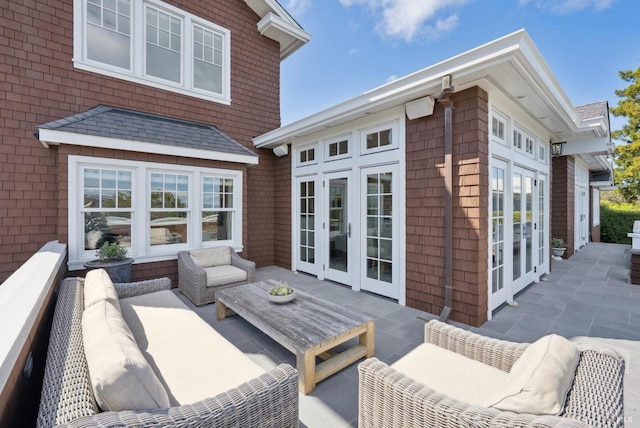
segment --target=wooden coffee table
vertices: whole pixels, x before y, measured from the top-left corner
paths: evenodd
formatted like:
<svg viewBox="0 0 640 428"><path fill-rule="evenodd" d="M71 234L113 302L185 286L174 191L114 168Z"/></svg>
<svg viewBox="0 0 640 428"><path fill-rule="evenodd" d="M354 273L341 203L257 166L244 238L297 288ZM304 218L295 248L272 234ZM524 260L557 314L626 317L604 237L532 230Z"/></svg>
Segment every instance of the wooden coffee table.
<svg viewBox="0 0 640 428"><path fill-rule="evenodd" d="M263 282L257 282L223 289L216 292L217 317L220 321L232 313L236 313L291 352L296 355L299 378L299 388L302 393L307 394L314 390L317 383L362 358L374 356L374 320L368 316L332 303L322 300L296 290L296 298L291 302L284 304L274 304L267 299L267 290L274 285ZM358 343L340 352L333 350L339 345L355 337L359 338ZM325 360L316 365L316 357Z"/></svg>

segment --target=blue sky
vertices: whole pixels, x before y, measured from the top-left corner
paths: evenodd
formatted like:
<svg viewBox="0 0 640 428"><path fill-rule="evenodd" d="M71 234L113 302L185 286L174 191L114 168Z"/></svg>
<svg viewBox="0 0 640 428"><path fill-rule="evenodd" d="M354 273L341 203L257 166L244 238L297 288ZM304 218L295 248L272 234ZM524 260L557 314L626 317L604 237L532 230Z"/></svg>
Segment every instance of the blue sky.
<svg viewBox="0 0 640 428"><path fill-rule="evenodd" d="M607 99L612 108L619 102L613 91L628 86L618 75L619 70L634 70L640 66L640 3L636 0L279 0L312 37L311 41L282 62L281 99L282 125L287 124L340 103L381 85L523 28L528 32L573 104L580 105ZM612 117L612 129L618 129L625 121Z"/></svg>

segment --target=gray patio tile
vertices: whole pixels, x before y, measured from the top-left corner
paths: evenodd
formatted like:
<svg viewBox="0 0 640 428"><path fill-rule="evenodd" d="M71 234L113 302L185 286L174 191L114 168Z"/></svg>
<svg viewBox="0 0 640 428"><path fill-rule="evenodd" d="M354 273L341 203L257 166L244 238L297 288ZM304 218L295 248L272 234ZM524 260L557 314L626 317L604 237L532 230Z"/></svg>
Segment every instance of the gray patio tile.
<svg viewBox="0 0 640 428"><path fill-rule="evenodd" d="M390 333L397 337L402 338L413 344L420 344L424 342L424 329L425 321L420 319L415 318L404 323L399 326L394 330Z"/></svg>
<svg viewBox="0 0 640 428"><path fill-rule="evenodd" d="M547 306L542 304L526 302L527 301L517 301L518 303L517 311L530 316L548 319L549 318L555 318L559 316L561 312L561 310L557 308Z"/></svg>
<svg viewBox="0 0 640 428"><path fill-rule="evenodd" d="M482 328L503 335L517 323L525 314L519 313L515 313L512 315L498 316L494 316L491 320L483 324Z"/></svg>
<svg viewBox="0 0 640 428"><path fill-rule="evenodd" d="M584 326L576 326L559 322L555 322L549 330L549 334L556 334L564 337L568 339L579 336L585 336L589 333L590 325Z"/></svg>
<svg viewBox="0 0 640 428"><path fill-rule="evenodd" d="M504 335L514 341L531 343L548 333L554 322L554 320L536 317L529 315L525 315L510 329Z"/></svg>
<svg viewBox="0 0 640 428"><path fill-rule="evenodd" d="M575 301L570 301L567 305L566 309L575 312L589 313L595 316L602 318L620 322L628 322L629 318L629 312L620 311L595 304Z"/></svg>
<svg viewBox="0 0 640 428"><path fill-rule="evenodd" d="M566 310L561 313L556 322L576 327L584 327L588 330L591 326L593 322L594 316L588 313L582 312L575 312L570 310ZM586 335L586 332L582 334L582 335Z"/></svg>

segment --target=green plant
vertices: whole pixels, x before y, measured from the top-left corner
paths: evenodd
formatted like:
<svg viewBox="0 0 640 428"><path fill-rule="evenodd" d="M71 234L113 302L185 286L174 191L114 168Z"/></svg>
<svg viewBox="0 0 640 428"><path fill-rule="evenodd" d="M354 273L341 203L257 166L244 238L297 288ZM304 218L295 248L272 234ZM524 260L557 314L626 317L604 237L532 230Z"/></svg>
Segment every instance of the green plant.
<svg viewBox="0 0 640 428"><path fill-rule="evenodd" d="M631 239L626 235L633 231L634 220L640 220L640 208L633 204L629 204L625 203L619 204L610 203L602 200L600 208L601 242L627 244L631 244Z"/></svg>
<svg viewBox="0 0 640 428"><path fill-rule="evenodd" d="M566 244L563 238L552 238L552 247L555 248L566 248Z"/></svg>
<svg viewBox="0 0 640 428"><path fill-rule="evenodd" d="M290 288L286 282L284 282L279 285L273 287L268 290L268 294L275 296L285 296L293 293L295 291L291 288Z"/></svg>
<svg viewBox="0 0 640 428"><path fill-rule="evenodd" d="M121 261L126 259L127 252L127 248L123 247L117 242L105 242L97 251L97 255L100 261L104 262L108 262Z"/></svg>

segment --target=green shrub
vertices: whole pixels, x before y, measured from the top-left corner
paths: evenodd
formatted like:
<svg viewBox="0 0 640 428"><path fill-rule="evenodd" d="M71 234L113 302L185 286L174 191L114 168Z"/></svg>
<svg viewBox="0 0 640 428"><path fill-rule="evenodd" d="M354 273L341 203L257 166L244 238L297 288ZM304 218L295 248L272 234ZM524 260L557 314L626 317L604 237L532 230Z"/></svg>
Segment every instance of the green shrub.
<svg viewBox="0 0 640 428"><path fill-rule="evenodd" d="M631 238L627 238L627 234L633 231L633 225L635 220L640 220L640 209L632 204L612 204L605 201L601 201L600 209L601 239L602 242L625 244L631 244Z"/></svg>
<svg viewBox="0 0 640 428"><path fill-rule="evenodd" d="M99 249L97 252L97 255L100 261L105 262L121 261L126 259L127 252L127 248L123 247L117 242L110 243L106 241Z"/></svg>

